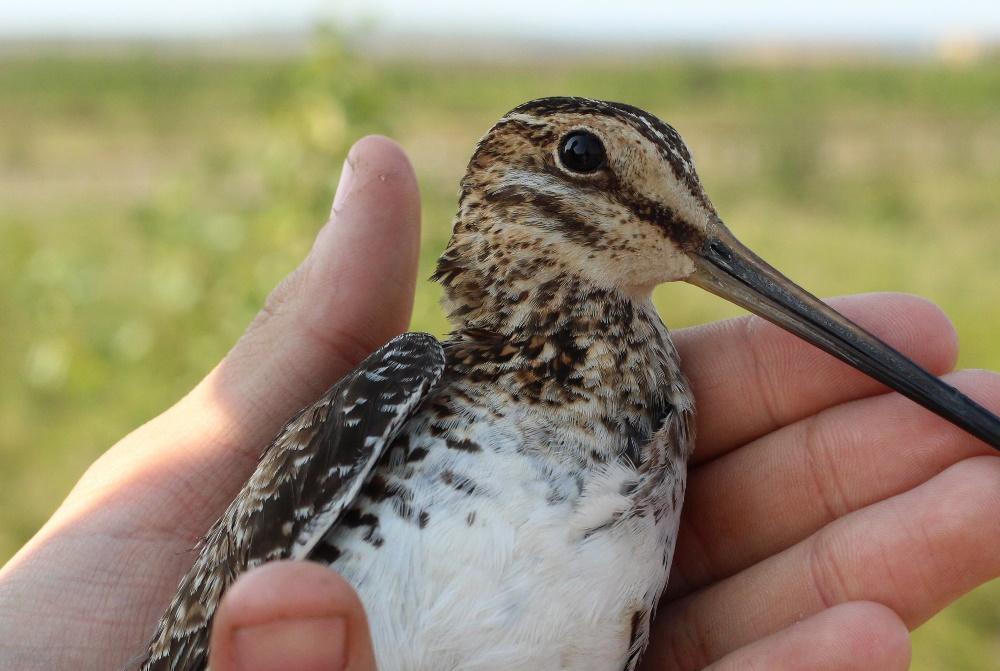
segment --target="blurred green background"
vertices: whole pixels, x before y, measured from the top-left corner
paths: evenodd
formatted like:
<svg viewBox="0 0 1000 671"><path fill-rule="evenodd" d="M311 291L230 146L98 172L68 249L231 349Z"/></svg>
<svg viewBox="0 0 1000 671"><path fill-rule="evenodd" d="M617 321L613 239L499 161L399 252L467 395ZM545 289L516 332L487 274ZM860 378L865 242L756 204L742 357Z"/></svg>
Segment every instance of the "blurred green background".
<svg viewBox="0 0 1000 671"><path fill-rule="evenodd" d="M67 54L42 50L4 55L0 61L0 560L5 561L40 526L91 461L132 428L164 409L203 376L239 336L271 288L300 261L325 218L344 155L352 141L369 131L393 135L408 149L418 172L425 202L421 277L426 279L447 238L460 175L476 140L499 115L523 100L541 95L572 94L622 100L651 110L678 127L693 150L706 188L732 229L763 256L820 296L887 289L931 297L952 316L962 339L961 365L1000 369L1000 59L987 57L961 64L933 59L759 59L704 55L645 56L610 62L546 60L543 67L360 56L331 34L320 34L306 55L222 57L138 49ZM1000 669L1000 585L996 582L963 599L916 632L915 670ZM689 286L663 287L657 297L668 325L678 327L736 314L738 310ZM435 284L420 281L412 327L440 334L446 330Z"/></svg>

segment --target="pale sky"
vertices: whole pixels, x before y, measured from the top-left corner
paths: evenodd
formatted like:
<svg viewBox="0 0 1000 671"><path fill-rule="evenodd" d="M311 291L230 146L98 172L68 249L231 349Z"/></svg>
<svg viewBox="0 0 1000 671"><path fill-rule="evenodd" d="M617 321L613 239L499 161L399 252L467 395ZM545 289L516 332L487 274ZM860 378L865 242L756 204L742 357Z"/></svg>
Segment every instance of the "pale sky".
<svg viewBox="0 0 1000 671"><path fill-rule="evenodd" d="M0 37L17 35L83 37L197 37L230 36L256 32L291 32L303 30L325 18L335 17L341 23L355 21L370 22L384 32L430 32L548 37L564 39L603 39L752 40L764 38L907 42L961 38L1000 41L1000 0L841 0L835 3L732 0L603 0L505 0L501 2L475 2L471 0L241 0L235 3L204 0L147 0L143 2L116 0L0 0Z"/></svg>

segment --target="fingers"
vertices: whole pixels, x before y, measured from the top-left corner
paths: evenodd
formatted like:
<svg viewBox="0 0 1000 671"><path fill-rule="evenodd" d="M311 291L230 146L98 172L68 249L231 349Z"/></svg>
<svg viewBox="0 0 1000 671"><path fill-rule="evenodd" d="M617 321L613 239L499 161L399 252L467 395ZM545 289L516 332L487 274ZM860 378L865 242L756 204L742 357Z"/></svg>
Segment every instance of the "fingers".
<svg viewBox="0 0 1000 671"><path fill-rule="evenodd" d="M731 653L708 667L706 671L868 671L875 669L882 671L904 671L909 668L911 653L909 635L905 625L891 610L879 604L868 602L856 602L835 606Z"/></svg>
<svg viewBox="0 0 1000 671"><path fill-rule="evenodd" d="M698 464L829 406L883 392L885 387L787 332L757 317L745 317L679 331L674 335L682 363L696 396L698 445L691 462ZM957 340L953 327L940 309L922 298L900 294L871 294L832 299L831 305L937 375L951 370L957 356Z"/></svg>
<svg viewBox="0 0 1000 671"><path fill-rule="evenodd" d="M994 454L991 448L896 393L839 405L775 432L692 471L667 596L672 599L729 576L799 542L836 518L914 488L958 461L976 455ZM945 376L947 380L990 408L1000 409L1000 375L978 371L966 371Z"/></svg>
<svg viewBox="0 0 1000 671"><path fill-rule="evenodd" d="M287 669L302 671L375 671L375 662L363 607L353 589L335 572L324 566L309 562L271 562L241 576L226 594L215 618L212 635L210 667L215 671L281 671Z"/></svg>
<svg viewBox="0 0 1000 671"><path fill-rule="evenodd" d="M773 633L804 617L845 601L876 601L890 607L912 629L960 595L1000 574L1000 555L983 549L1000 546L1000 457L982 455L959 462L915 489L842 517L804 541L721 582L676 601L662 604L654 631L655 653L665 659L679 660L677 668L699 668L752 641Z"/></svg>

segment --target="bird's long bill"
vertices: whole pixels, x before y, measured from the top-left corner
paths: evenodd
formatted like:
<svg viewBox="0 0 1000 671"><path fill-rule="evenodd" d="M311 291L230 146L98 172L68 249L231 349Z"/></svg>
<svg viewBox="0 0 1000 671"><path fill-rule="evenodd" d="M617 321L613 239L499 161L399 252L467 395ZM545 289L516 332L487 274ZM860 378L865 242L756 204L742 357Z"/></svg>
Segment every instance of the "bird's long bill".
<svg viewBox="0 0 1000 671"><path fill-rule="evenodd" d="M720 225L695 259L697 269L688 281L741 306L769 320L894 389L996 448L1000 450L1000 418L941 380L828 306L781 274L743 245Z"/></svg>

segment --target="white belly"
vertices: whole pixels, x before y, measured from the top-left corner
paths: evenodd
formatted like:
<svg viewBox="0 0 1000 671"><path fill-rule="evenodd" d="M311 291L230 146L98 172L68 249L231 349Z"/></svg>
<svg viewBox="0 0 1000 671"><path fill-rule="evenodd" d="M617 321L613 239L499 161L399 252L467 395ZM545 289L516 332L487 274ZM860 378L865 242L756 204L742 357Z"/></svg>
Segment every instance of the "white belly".
<svg viewBox="0 0 1000 671"><path fill-rule="evenodd" d="M478 495L438 485L440 470L429 469L426 484L413 483L412 510L427 512L424 527L394 513L388 500L369 508L378 516L381 542L377 547L357 529L337 529L329 539L345 552L333 565L356 587L366 607L380 671L496 671L519 668L541 671L620 671L625 667L637 612L647 613L666 581L678 515L671 511L655 522L652 515L618 517L631 503L621 492L623 484L636 470L615 463L587 476L580 495L551 503L551 482L539 481L537 468L527 457L479 454L476 464Z"/></svg>

